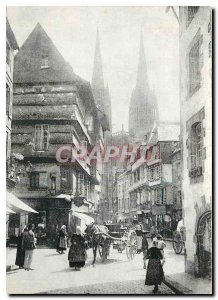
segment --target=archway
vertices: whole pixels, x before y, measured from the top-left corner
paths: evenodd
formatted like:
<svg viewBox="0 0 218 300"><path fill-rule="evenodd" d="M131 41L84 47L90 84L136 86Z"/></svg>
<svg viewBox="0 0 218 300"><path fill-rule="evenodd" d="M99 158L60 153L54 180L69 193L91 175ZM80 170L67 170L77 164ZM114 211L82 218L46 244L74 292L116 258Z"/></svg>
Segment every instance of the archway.
<svg viewBox="0 0 218 300"><path fill-rule="evenodd" d="M212 263L212 234L211 215L211 211L208 211L201 215L199 219L197 229L197 254L196 252L198 259L198 270L197 275L201 277L211 277Z"/></svg>

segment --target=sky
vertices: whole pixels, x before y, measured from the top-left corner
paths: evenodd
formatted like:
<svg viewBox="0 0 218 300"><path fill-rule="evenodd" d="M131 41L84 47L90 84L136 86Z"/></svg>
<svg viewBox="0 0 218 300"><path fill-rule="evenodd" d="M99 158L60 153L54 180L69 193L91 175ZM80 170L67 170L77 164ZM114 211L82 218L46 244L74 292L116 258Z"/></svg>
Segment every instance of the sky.
<svg viewBox="0 0 218 300"><path fill-rule="evenodd" d="M179 25L171 10L166 14L166 7L69 7L35 6L30 7L24 6L16 7L9 6L7 10L7 15L20 48L37 23L39 22L50 37L62 55L72 66L76 74L91 82L93 67L97 27L99 31L105 86L108 82L111 96L112 112L112 132L120 131L123 123L125 130L128 130L129 105L132 91L135 86L139 52L140 33L142 29L149 82L150 87L155 90L158 103L160 121L179 121Z"/></svg>

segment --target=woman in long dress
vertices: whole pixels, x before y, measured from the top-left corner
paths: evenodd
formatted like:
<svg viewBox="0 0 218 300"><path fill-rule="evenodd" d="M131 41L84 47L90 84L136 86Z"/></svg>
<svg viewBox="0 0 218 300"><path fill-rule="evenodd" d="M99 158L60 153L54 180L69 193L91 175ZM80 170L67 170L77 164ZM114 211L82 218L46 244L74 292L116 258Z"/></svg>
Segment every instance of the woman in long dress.
<svg viewBox="0 0 218 300"><path fill-rule="evenodd" d="M164 279L164 274L161 261L163 258L161 251L157 247L157 242L153 240L151 248L149 248L147 254L148 264L146 276L145 285L154 285L154 288L153 293L157 293L158 291L158 286L159 284L160 286Z"/></svg>
<svg viewBox="0 0 218 300"><path fill-rule="evenodd" d="M26 225L23 230L19 236L18 235L17 245L17 249L15 265L19 266L20 269L24 268L25 251L25 249L21 246L23 245L22 241L23 243L23 238L24 232L27 232L28 231Z"/></svg>
<svg viewBox="0 0 218 300"><path fill-rule="evenodd" d="M81 228L82 227L78 226L76 228L76 233L72 234L71 239L71 244L68 256L69 264L70 267L73 268L78 271L80 270L80 268L84 267L87 256L86 251L86 244L85 239L82 233Z"/></svg>
<svg viewBox="0 0 218 300"><path fill-rule="evenodd" d="M61 254L65 253L64 252L67 248L67 237L66 226L64 225L63 224L59 232L57 247L57 252L59 252Z"/></svg>

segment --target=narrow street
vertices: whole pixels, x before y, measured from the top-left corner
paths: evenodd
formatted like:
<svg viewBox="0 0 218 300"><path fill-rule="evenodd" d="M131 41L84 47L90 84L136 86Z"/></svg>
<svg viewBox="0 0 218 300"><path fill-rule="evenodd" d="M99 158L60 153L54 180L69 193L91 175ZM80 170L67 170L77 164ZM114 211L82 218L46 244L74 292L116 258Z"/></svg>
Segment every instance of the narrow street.
<svg viewBox="0 0 218 300"><path fill-rule="evenodd" d="M152 294L153 287L144 285L146 271L142 267L142 253L136 255L132 261L128 261L125 252L119 253L111 247L110 255L106 263L101 262L99 256L95 267L91 266L92 258L92 250L88 250L88 259L84 268L80 272L72 270L68 267L67 252L63 255L56 254L55 249L39 249L35 250L33 262L32 266L34 271L16 270L7 273L7 292L10 294L35 294L39 293L48 294L133 294ZM175 254L172 248L171 243L167 243L166 254L166 262L164 266L165 275L184 272L184 256ZM166 285L162 284L159 290L159 294L174 294ZM16 255L16 249L10 252L11 257Z"/></svg>

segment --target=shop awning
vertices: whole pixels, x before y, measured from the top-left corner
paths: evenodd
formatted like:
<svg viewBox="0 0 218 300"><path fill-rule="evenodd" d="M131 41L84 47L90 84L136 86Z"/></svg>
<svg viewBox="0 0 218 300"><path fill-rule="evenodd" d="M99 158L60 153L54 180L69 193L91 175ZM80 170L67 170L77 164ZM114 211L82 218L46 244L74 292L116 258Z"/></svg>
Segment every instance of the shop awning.
<svg viewBox="0 0 218 300"><path fill-rule="evenodd" d="M34 213L39 213L33 209L18 198L13 194L7 191L6 195L7 205L8 208L13 209L11 210L19 213L21 212Z"/></svg>
<svg viewBox="0 0 218 300"><path fill-rule="evenodd" d="M16 212L15 212L11 209L8 207L6 207L6 213L9 214L16 214Z"/></svg>
<svg viewBox="0 0 218 300"><path fill-rule="evenodd" d="M76 217L85 221L86 225L88 225L94 222L94 219L91 217L83 213L80 213L75 211L71 211L72 215L74 215Z"/></svg>
<svg viewBox="0 0 218 300"><path fill-rule="evenodd" d="M69 202L71 202L71 196L67 194L61 194L55 197L57 198L64 199Z"/></svg>

